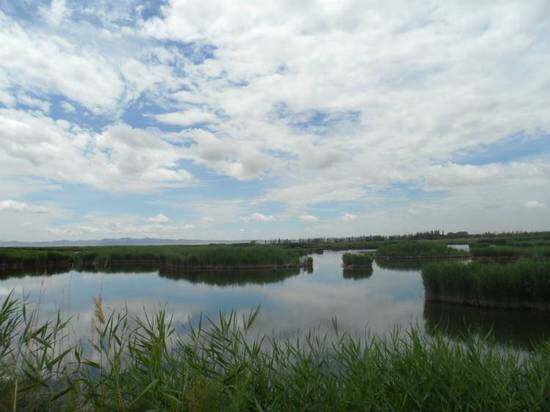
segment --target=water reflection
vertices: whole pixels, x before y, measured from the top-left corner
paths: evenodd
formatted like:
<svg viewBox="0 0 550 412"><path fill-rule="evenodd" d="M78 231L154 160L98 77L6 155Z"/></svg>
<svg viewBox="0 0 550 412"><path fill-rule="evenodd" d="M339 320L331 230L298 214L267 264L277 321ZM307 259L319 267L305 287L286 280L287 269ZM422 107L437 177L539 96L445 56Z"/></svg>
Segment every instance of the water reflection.
<svg viewBox="0 0 550 412"><path fill-rule="evenodd" d="M271 283L281 282L287 278L300 274L300 268L295 269L273 270L260 270L216 271L185 271L161 270L158 274L162 277L177 280L186 280L192 283L199 283L218 286L241 286L251 284L261 285Z"/></svg>
<svg viewBox="0 0 550 412"><path fill-rule="evenodd" d="M343 269L343 278L346 279L356 279L354 280L365 279L371 277L373 273L373 269L371 268L355 268L353 269Z"/></svg>
<svg viewBox="0 0 550 412"><path fill-rule="evenodd" d="M424 308L424 316L426 331L432 334L437 330L442 331L451 338L459 338L470 332L483 336L491 335L495 342L504 346L510 346L525 350L530 349L539 342L544 339L550 338L550 314L542 311L529 311L494 309L488 309L437 302L426 302Z"/></svg>
<svg viewBox="0 0 550 412"><path fill-rule="evenodd" d="M376 259L376 262L379 267L384 269L404 271L414 271L418 272L418 271L422 270L422 267L431 262L430 261L414 260L394 260L380 259Z"/></svg>
<svg viewBox="0 0 550 412"><path fill-rule="evenodd" d="M475 308L462 308L463 314L453 316L460 308L450 311L434 304L424 306L424 292L420 272L411 268L374 262L372 271L352 274L342 270L342 252L327 251L322 255L314 255L313 274L302 271L229 273L225 272L210 273L204 272L169 274L146 267L119 268L113 271L70 271L54 275L34 272L12 273L0 278L0 301L13 289L17 297L28 296L30 302L39 309L43 319L53 318L59 310L71 318L74 337L85 337L92 332L93 307L92 298L101 295L106 312L126 309L131 316L166 309L179 327L198 318L200 314L215 317L220 313L235 311L240 315L260 306L261 310L256 326L257 332L282 336L294 336L312 328L328 330L332 327L332 318L337 317L341 328L362 337L367 329L371 334L384 335L393 331L395 327L407 328L412 324L424 325L429 332L444 318L451 327L450 332L459 330L460 321L467 313L466 324L488 324L480 321ZM541 323L550 324L549 317L531 312L510 312L494 321L500 337L507 333L517 340L519 336L532 336L534 330L548 330ZM480 332L488 329L478 325Z"/></svg>

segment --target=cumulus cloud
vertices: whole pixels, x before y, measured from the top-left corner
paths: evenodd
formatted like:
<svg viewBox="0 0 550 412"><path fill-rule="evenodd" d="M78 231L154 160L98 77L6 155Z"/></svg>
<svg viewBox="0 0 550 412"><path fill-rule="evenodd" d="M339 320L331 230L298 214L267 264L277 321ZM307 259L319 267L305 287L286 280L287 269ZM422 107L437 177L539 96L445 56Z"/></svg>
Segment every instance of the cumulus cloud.
<svg viewBox="0 0 550 412"><path fill-rule="evenodd" d="M246 192L243 208L228 204L196 213L214 217L217 225L243 215L251 222L254 208L274 203L288 207L289 212L276 218L294 219L314 204L330 205L339 216L349 207L365 218L364 211L384 207L388 217L394 200L406 210L424 211L439 195L450 201L438 204L482 228L488 221L463 212L465 201L474 202L490 190L506 195L498 204L516 204L503 215L531 225L524 206L510 188L521 189L521 199L535 199L542 204L549 204L550 159L544 151L499 156L501 146L513 135L546 136L550 133L548 78L550 44L547 40L549 4L546 0L533 0L527 8L515 1L490 2L420 3L413 6L405 0L388 3L344 1L252 3L242 0L168 1L146 19L140 2L96 3L76 11L72 2L56 0L40 7L36 21L0 13L0 103L0 173L6 198L20 196L20 191L7 190L25 177L58 185L69 183L108 192L133 192L175 195L166 189L180 189L178 202L189 197L188 186L203 185L198 197L206 205L221 181L230 194ZM484 163L475 158L477 151L495 146L495 157ZM327 231L338 230L340 218L313 225ZM397 220L380 218L387 226L398 225ZM427 193L423 204L411 204ZM466 152L472 161L459 161ZM398 232L408 227L399 221Z"/></svg>
<svg viewBox="0 0 550 412"><path fill-rule="evenodd" d="M346 213L340 216L340 220L347 222L352 221L354 221L358 219L358 216L354 214L350 213Z"/></svg>
<svg viewBox="0 0 550 412"><path fill-rule="evenodd" d="M164 123L186 127L203 123L212 123L216 121L216 115L208 111L197 108L191 108L181 112L173 112L156 115L153 117L157 120Z"/></svg>
<svg viewBox="0 0 550 412"><path fill-rule="evenodd" d="M524 206L529 209L541 209L546 207L546 205L545 204L535 200L531 200L524 203Z"/></svg>
<svg viewBox="0 0 550 412"><path fill-rule="evenodd" d="M79 223L71 223L60 225L49 225L48 232L57 239L67 238L86 239L135 237L136 238L162 238L177 239L190 236L195 226L194 224L185 222L176 222L172 221L169 225L164 222L152 221L148 220L147 223L140 222L140 217L133 215L112 215L93 214L85 216Z"/></svg>
<svg viewBox="0 0 550 412"><path fill-rule="evenodd" d="M158 215L151 217L147 219L149 222L159 224L163 224L171 222L171 219L166 216L163 214L158 214Z"/></svg>
<svg viewBox="0 0 550 412"><path fill-rule="evenodd" d="M307 214L305 214L298 216L298 220L299 219L306 222L315 222L319 221L319 218L313 215Z"/></svg>
<svg viewBox="0 0 550 412"><path fill-rule="evenodd" d="M271 215L265 215L261 213L255 212L248 216L242 218L243 221L248 222L252 222L250 221L257 222L270 222L275 221L275 217Z"/></svg>
<svg viewBox="0 0 550 412"><path fill-rule="evenodd" d="M108 127L101 133L94 133L64 121L55 121L41 114L31 113L13 109L0 109L0 159L5 167L0 171L0 175L15 176L28 175L68 182L82 183L99 189L124 192L157 190L161 188L185 186L192 182L191 174L179 166L178 162L185 157L184 152L155 132L133 128L123 123L116 124Z"/></svg>
<svg viewBox="0 0 550 412"><path fill-rule="evenodd" d="M50 209L44 206L38 205L29 204L25 202L23 202L12 200L0 200L0 212L33 213L46 213L50 212Z"/></svg>

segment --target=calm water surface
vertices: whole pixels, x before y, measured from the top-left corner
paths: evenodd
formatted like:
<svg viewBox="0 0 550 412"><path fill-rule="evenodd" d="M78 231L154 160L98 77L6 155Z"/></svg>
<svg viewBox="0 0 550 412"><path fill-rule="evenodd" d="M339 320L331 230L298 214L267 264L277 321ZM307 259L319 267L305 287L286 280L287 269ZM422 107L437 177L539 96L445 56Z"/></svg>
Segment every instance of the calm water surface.
<svg viewBox="0 0 550 412"><path fill-rule="evenodd" d="M419 264L410 263L379 266L375 264L372 272L344 272L341 266L341 252L326 252L322 255L314 255L314 268L312 273L302 271L279 273L208 274L202 273L169 277L157 271L113 273L71 271L66 273L32 276L27 274L5 275L0 279L0 296L4 297L13 289L17 296L25 296L39 308L42 317L48 318L60 311L72 317L73 332L80 337L90 333L94 313L93 298L100 296L107 311L127 308L131 315L165 309L173 315L175 320L183 325L198 318L200 314L212 316L234 310L245 313L261 305L261 313L256 326L260 332L290 337L312 328L329 329L332 318L336 317L340 326L352 333L362 335L367 331L377 335L384 335L399 327L405 328L415 323L430 334L436 325L444 325L449 336L457 336L468 329L483 334L493 329L497 342L507 345L527 347L531 341L550 335L550 315L543 313L494 310L489 311L444 304L424 304L424 293Z"/></svg>

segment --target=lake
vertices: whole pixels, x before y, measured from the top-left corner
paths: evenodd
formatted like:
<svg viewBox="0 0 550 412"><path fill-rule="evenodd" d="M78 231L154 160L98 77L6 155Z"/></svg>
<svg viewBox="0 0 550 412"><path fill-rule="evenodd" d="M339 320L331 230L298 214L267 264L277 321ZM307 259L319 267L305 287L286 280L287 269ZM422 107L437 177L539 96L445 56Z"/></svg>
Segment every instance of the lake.
<svg viewBox="0 0 550 412"><path fill-rule="evenodd" d="M424 292L419 265L412 262L378 265L374 263L372 272L344 272L341 266L342 252L327 251L322 255L314 255L314 268L310 274L306 271L254 273L196 273L174 276L152 271L129 271L117 273L72 271L49 275L7 274L0 278L0 297L5 297L13 288L17 297L26 296L39 310L42 318L53 318L58 311L73 318L72 330L73 336L86 337L91 332L94 313L93 298L100 296L107 312L126 308L132 315L165 309L172 314L177 325L184 329L189 319L195 323L201 314L211 316L232 311L246 313L261 305L261 311L255 327L262 333L291 337L313 328L330 331L333 318L337 318L339 327L361 337L367 332L378 335L385 335L399 328L417 325L424 331L432 333L436 325L443 325L448 335L453 338L468 330L485 334L492 329L497 343L516 348L529 348L530 343L544 337L550 337L550 313L523 311L490 310L444 304L424 302Z"/></svg>

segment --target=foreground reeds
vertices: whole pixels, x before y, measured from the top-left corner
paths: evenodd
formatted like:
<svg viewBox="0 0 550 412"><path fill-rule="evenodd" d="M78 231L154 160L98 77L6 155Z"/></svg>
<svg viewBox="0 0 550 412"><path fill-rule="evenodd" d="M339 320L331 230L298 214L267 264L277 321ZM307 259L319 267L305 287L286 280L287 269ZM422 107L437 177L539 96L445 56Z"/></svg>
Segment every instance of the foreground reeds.
<svg viewBox="0 0 550 412"><path fill-rule="evenodd" d="M441 262L428 265L422 269L422 276L427 300L432 300L467 304L476 306L509 308L514 309L535 309L550 310L550 261L529 260L525 259L511 264L499 264L495 263L485 264L477 262L466 264L451 262Z"/></svg>
<svg viewBox="0 0 550 412"><path fill-rule="evenodd" d="M240 319L234 313L191 326L188 334L182 336L164 312L131 320L125 313L104 313L100 299L96 301L95 331L90 343L68 347L61 345L67 333L68 323L60 318L42 324L21 302L8 297L0 310L0 409L4 410L191 411L276 411L299 410L309 411L388 410L501 411L548 410L550 406L550 343L545 343L524 357L492 349L483 339L465 338L458 345L439 335L424 337L414 328L406 333L394 333L386 339L370 337L360 340L340 332L334 320L334 334L327 338L313 332L290 341L258 335L253 331L258 310Z"/></svg>

